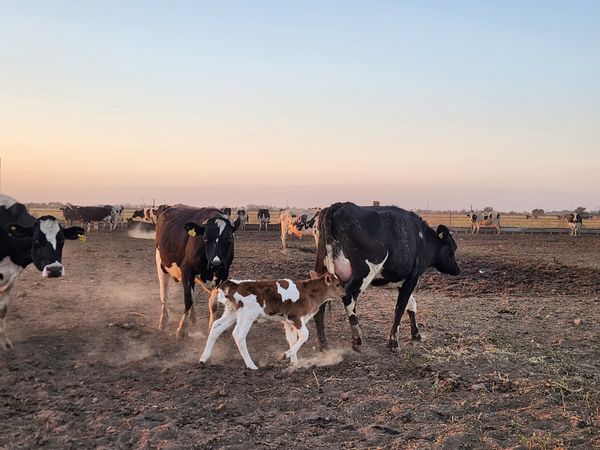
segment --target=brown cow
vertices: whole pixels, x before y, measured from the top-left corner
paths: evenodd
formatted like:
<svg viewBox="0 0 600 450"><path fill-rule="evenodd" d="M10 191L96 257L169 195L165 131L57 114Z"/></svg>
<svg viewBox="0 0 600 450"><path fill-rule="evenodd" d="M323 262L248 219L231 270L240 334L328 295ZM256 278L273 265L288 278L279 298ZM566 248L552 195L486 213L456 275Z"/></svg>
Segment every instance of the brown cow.
<svg viewBox="0 0 600 450"><path fill-rule="evenodd" d="M282 321L290 348L284 354L294 366L298 364L297 352L306 341L309 334L306 324L326 301L339 298L346 292L334 275L327 273L320 276L311 270L311 279L294 281L287 279L264 281L245 280L247 281L228 280L213 291L212 297L225 306L223 316L212 325L200 362L204 363L209 359L215 342L222 333L237 322L233 332L235 342L248 368L253 370L257 369L247 350L246 337L254 321L261 317Z"/></svg>

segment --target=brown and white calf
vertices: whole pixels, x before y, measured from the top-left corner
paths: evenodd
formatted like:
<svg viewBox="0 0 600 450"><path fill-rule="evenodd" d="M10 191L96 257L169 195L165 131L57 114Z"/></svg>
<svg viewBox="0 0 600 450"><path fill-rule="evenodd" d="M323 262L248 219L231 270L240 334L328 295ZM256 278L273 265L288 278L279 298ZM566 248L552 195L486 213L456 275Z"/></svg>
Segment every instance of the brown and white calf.
<svg viewBox="0 0 600 450"><path fill-rule="evenodd" d="M282 321L290 349L284 353L294 366L298 363L297 352L308 338L309 333L306 324L319 310L322 304L329 300L340 299L345 292L338 279L328 272L320 276L311 270L311 279L294 281L287 279L264 281L245 280L247 281L228 280L213 291L211 302L215 299L226 306L222 317L213 323L200 362L204 363L208 360L218 337L235 323L232 335L248 369L257 369L248 352L246 341L246 337L254 321L261 317Z"/></svg>

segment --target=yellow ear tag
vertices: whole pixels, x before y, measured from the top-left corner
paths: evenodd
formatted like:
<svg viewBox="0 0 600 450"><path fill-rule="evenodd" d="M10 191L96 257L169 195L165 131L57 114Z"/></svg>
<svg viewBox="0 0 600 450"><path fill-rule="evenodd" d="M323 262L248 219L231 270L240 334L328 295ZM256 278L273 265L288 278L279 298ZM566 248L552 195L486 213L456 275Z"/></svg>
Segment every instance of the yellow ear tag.
<svg viewBox="0 0 600 450"><path fill-rule="evenodd" d="M196 232L193 228L189 230L188 233L189 236L195 237L197 233Z"/></svg>
<svg viewBox="0 0 600 450"><path fill-rule="evenodd" d="M78 239L83 242L85 242L87 238L88 237L82 234L78 234Z"/></svg>

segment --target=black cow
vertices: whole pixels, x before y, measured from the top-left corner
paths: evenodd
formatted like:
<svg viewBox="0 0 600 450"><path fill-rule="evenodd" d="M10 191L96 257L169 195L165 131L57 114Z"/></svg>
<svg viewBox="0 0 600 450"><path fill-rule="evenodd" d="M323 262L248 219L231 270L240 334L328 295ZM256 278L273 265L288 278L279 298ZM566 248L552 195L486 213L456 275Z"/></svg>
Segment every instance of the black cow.
<svg viewBox="0 0 600 450"><path fill-rule="evenodd" d="M169 275L177 281L183 281L185 309L176 334L178 339L186 335L187 319L195 323L195 315L193 309L193 295L194 285L199 284L207 293L212 288L228 279L229 271L234 255L234 233L240 224L238 219L234 224L216 208L195 208L183 205L176 205L166 209L159 217L156 229L156 259L160 290L160 297L162 308L159 329L163 329L168 321L167 302L167 288ZM210 304L210 325L213 318L215 304Z"/></svg>
<svg viewBox="0 0 600 450"><path fill-rule="evenodd" d="M91 225L94 224L94 228L98 230L98 222L111 219L112 210L112 206L108 205L103 206L82 206L76 207L77 217L81 220L82 224L87 224L87 231L90 231Z"/></svg>
<svg viewBox="0 0 600 450"><path fill-rule="evenodd" d="M77 212L78 207L70 204L67 204L60 208L60 211L62 211L64 217L65 223L68 226L72 226L74 221L79 219Z"/></svg>
<svg viewBox="0 0 600 450"><path fill-rule="evenodd" d="M262 230L264 224L264 229L267 230L268 228L268 224L270 221L270 212L268 208L259 208L258 211L257 216L259 224L259 231Z"/></svg>
<svg viewBox="0 0 600 450"><path fill-rule="evenodd" d="M45 278L62 277L65 271L62 262L62 251L65 239L76 239L84 234L84 229L77 227L63 228L54 216L43 216L37 219L29 214L24 205L5 195L0 195L0 337L5 348L11 348L12 344L6 335L5 328L5 320L13 289L16 280L24 268L33 263Z"/></svg>
<svg viewBox="0 0 600 450"><path fill-rule="evenodd" d="M395 349L398 345L397 331L402 316L420 276L427 268L432 267L445 274L458 275L460 270L455 259L456 244L447 227L441 224L435 232L417 214L395 207L360 207L352 203L336 203L319 214L319 240L315 268L318 273L332 272L344 283L346 291L343 300L352 330L353 347L358 350L363 343L356 310L357 297L370 285L379 286L391 283L400 283L393 324L389 336L389 347ZM324 306L314 318L321 346L326 348L327 340L324 327ZM420 339L414 310L409 311L412 339Z"/></svg>
<svg viewBox="0 0 600 450"><path fill-rule="evenodd" d="M223 215L224 215L228 218L230 218L232 213L232 208L228 207L224 207L219 211L221 211Z"/></svg>

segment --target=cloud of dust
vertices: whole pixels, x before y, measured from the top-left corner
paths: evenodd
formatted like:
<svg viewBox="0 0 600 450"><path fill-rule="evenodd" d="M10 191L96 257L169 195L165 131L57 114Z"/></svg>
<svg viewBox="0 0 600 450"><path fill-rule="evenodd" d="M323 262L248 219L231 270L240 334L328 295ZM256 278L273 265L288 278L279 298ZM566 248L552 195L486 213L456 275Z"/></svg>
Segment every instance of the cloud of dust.
<svg viewBox="0 0 600 450"><path fill-rule="evenodd" d="M140 229L136 227L135 228L129 229L128 232L129 237L137 239L145 239L154 240L155 238L155 231L145 230Z"/></svg>
<svg viewBox="0 0 600 450"><path fill-rule="evenodd" d="M294 368L307 368L315 366L319 367L324 366L328 366L340 364L344 360L344 355L351 351L350 349L346 348L334 348L322 352L318 352L315 356L313 356L306 358L299 357L299 361L297 366Z"/></svg>

